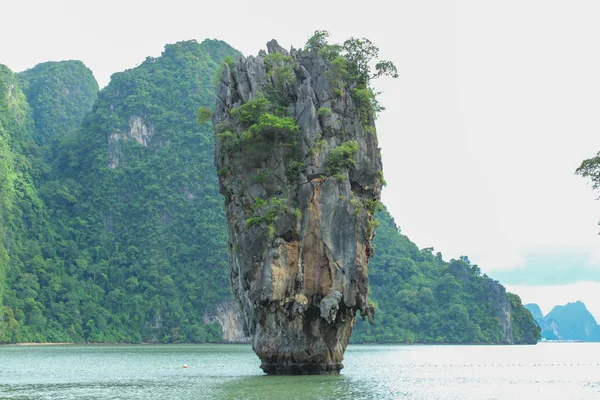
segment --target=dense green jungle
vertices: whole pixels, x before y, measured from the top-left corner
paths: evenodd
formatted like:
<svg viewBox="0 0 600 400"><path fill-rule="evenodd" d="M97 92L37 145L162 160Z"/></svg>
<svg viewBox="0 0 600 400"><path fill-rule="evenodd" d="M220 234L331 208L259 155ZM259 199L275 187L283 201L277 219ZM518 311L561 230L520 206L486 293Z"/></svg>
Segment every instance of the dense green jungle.
<svg viewBox="0 0 600 400"><path fill-rule="evenodd" d="M214 82L224 62L232 62L240 53L223 41L183 42L167 45L161 56L147 59L135 68L112 75L111 82L100 91L91 71L79 61L47 62L17 74L0 64L0 343L35 342L222 342L221 326L207 318L219 305L233 300L229 280L226 219L214 164L214 132L210 123L198 124L198 108L215 106ZM508 294L500 284L484 274L465 257L446 261L431 248L420 249L405 236L383 206L376 217L379 223L374 241L375 253L369 264L371 295L376 311L374 326L359 319L351 341L355 342L404 343L534 343L540 338L540 329L517 295Z"/></svg>

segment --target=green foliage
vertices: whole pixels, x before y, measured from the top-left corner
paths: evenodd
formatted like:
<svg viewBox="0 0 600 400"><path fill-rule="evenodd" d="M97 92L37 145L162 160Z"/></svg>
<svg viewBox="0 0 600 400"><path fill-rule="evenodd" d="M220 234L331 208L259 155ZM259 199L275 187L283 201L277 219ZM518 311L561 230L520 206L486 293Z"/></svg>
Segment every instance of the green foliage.
<svg viewBox="0 0 600 400"><path fill-rule="evenodd" d="M262 169L252 178L255 182L263 184L267 182L271 177L273 173L272 170L268 169Z"/></svg>
<svg viewBox="0 0 600 400"><path fill-rule="evenodd" d="M36 131L32 116L37 110L31 110L17 78L8 68L0 64L0 342L33 341L43 339L45 331L52 332L52 320L43 301L48 295L48 283L54 283L51 278L56 265L56 260L49 260L56 252L56 234L49 222L49 213L36 188L36 182L48 169L45 158L47 146L41 147L33 143L36 139L42 142L43 134ZM42 126L49 131L56 127L50 123L63 123L63 119L55 118L45 122ZM62 103L61 107L71 108Z"/></svg>
<svg viewBox="0 0 600 400"><path fill-rule="evenodd" d="M99 87L91 71L80 61L63 61L59 62L45 62L16 75L21 87L32 110L32 115L35 125L34 137L37 144L41 145L49 143L77 129L83 118L91 109L97 98Z"/></svg>
<svg viewBox="0 0 600 400"><path fill-rule="evenodd" d="M314 157L326 148L326 142L320 135L317 140L315 140L314 144L311 149L311 152L313 156Z"/></svg>
<svg viewBox="0 0 600 400"><path fill-rule="evenodd" d="M330 174L335 175L343 168L349 169L355 167L355 155L358 150L358 143L355 141L349 141L341 144L335 148L330 151L327 157L326 164L328 168Z"/></svg>
<svg viewBox="0 0 600 400"><path fill-rule="evenodd" d="M519 344L534 344L541 338L541 329L535 321L530 312L523 307L520 297L512 293L508 293L508 297L510 302L511 318L512 332L514 343Z"/></svg>
<svg viewBox="0 0 600 400"><path fill-rule="evenodd" d="M305 166L303 162L299 161L290 161L286 166L286 176L289 182L296 182L298 179L301 173L305 172Z"/></svg>
<svg viewBox="0 0 600 400"><path fill-rule="evenodd" d="M330 71L327 72L327 78L334 94L338 97L342 97L348 88L352 90L351 94L355 101L360 115L361 122L365 131L374 133L374 126L373 122L378 112L385 110L378 101L377 94L371 85L371 80L384 76L395 78L399 77L396 66L390 61L378 60L379 50L369 39L350 38L341 45L332 45L327 43L328 31L316 31L314 35L309 39L305 47L309 51L317 51L325 61L329 63Z"/></svg>
<svg viewBox="0 0 600 400"><path fill-rule="evenodd" d="M232 57L228 56L227 56L214 73L212 81L212 86L216 89L218 89L218 85L220 81L220 79L223 74L226 65L230 68L232 68L235 63L235 62Z"/></svg>
<svg viewBox="0 0 600 400"><path fill-rule="evenodd" d="M216 134L216 138L221 142L221 148L223 152L235 151L239 150L240 146L240 139L237 134L236 134L231 131L224 131Z"/></svg>
<svg viewBox="0 0 600 400"><path fill-rule="evenodd" d="M343 63L343 68L350 72L350 76L346 76L351 80L356 80L358 88L369 87L370 81L382 76L388 76L394 78L399 77L396 66L391 61L383 60L378 60L379 50L368 38L352 38L348 39L341 45L332 45L327 42L330 33L319 29L307 42L305 46L306 50L319 53L324 59L332 64L336 63L339 67ZM375 61L374 72L372 70L372 65Z"/></svg>
<svg viewBox="0 0 600 400"><path fill-rule="evenodd" d="M273 54L268 54L264 57L263 61L265 65L265 68L268 73L279 67L286 66L290 66L295 64L294 60L291 56L287 55L283 55L279 53L271 53Z"/></svg>
<svg viewBox="0 0 600 400"><path fill-rule="evenodd" d="M383 171L380 171L380 174L379 179L382 186L387 186L387 183L384 177L384 175Z"/></svg>
<svg viewBox="0 0 600 400"><path fill-rule="evenodd" d="M354 215L358 215L363 209L363 205L360 199L361 198L356 197L353 195L350 200L350 204L352 207L354 211Z"/></svg>
<svg viewBox="0 0 600 400"><path fill-rule="evenodd" d="M389 76L393 78L398 78L399 76L396 66L390 61L383 60L376 62L375 69L375 73L369 77L371 80L383 76Z"/></svg>
<svg viewBox="0 0 600 400"><path fill-rule="evenodd" d="M329 31L321 30L317 30L307 41L305 48L310 51L318 52L324 48L328 45L327 39L330 35Z"/></svg>
<svg viewBox="0 0 600 400"><path fill-rule="evenodd" d="M253 205L252 205L250 210L253 215L250 218L246 219L246 223L247 227L251 227L255 225L265 224L269 226L276 222L280 215L291 211L286 204L286 200L274 197L269 200L268 202L262 199L257 199Z"/></svg>
<svg viewBox="0 0 600 400"><path fill-rule="evenodd" d="M318 109L317 113L319 117L323 118L331 115L332 113L330 108L326 108L322 107Z"/></svg>
<svg viewBox="0 0 600 400"><path fill-rule="evenodd" d="M213 113L208 107L201 107L198 109L198 113L197 124L202 125L210 121L212 117Z"/></svg>
<svg viewBox="0 0 600 400"><path fill-rule="evenodd" d="M373 122L376 117L376 113L383 110L381 106L378 102L375 94L371 89L365 88L361 89L355 88L352 92L352 96L355 100L359 114L361 122L365 130L370 133L374 133Z"/></svg>
<svg viewBox="0 0 600 400"><path fill-rule="evenodd" d="M65 342L138 342L142 341L181 342L220 341L219 325L203 323L204 313L223 301L231 300L227 262L226 225L213 164L213 133L210 125L197 126L198 106L213 106L215 98L211 85L213 73L227 56L234 56L238 53L223 42L206 41L201 44L191 41L166 46L161 57L148 59L137 68L113 75L111 83L101 92L92 113L86 117L81 128L62 127L60 113L50 115L56 138L52 145L53 158L29 155L32 139L47 135L35 130L26 104L15 81L7 85L22 104L11 115L2 108L4 96L0 96L0 121L7 117L22 124L10 125L10 143L0 138L0 153L10 150L10 154L0 154L0 176L0 205L11 209L7 215L0 209L0 230L12 233L0 247L0 262L7 244L11 247L9 268L0 271L0 287L6 288L0 308L0 342L56 341ZM55 97L34 97L41 102L33 111L61 108ZM141 124L149 133L143 145L135 139L142 131ZM40 81L32 75L27 82ZM0 87L7 81L2 75ZM10 194L2 191L11 186ZM35 187L30 177L36 177Z"/></svg>
<svg viewBox="0 0 600 400"><path fill-rule="evenodd" d="M585 178L589 178L591 180L593 189L597 191L600 187L600 151L594 157L587 159L583 160L580 166L576 169L575 173Z"/></svg>
<svg viewBox="0 0 600 400"><path fill-rule="evenodd" d="M378 227L379 223L371 214L367 219L366 221L365 238L367 239L371 238L374 234L375 233L375 229Z"/></svg>
<svg viewBox="0 0 600 400"><path fill-rule="evenodd" d="M343 174L338 172L339 173L334 174L335 177L338 182L341 183L345 182L347 178L347 175Z"/></svg>
<svg viewBox="0 0 600 400"><path fill-rule="evenodd" d="M232 110L231 115L239 120L242 125L248 128L240 134L229 131L220 132L216 135L220 143L222 152L232 152L243 151L246 157L252 157L256 159L263 158L269 155L274 146L281 147L294 147L297 142L299 128L294 119L289 117L283 117L273 114L272 110L276 108L270 101L260 93L257 97Z"/></svg>
<svg viewBox="0 0 600 400"><path fill-rule="evenodd" d="M264 113L259 117L258 121L249 128L248 131L252 138L265 141L271 144L280 143L295 143L299 132L299 128L294 119L288 117L282 118L268 113Z"/></svg>
<svg viewBox="0 0 600 400"><path fill-rule="evenodd" d="M299 158L297 146L300 129L295 120L288 116L286 105L289 99L285 86L295 78L294 69L296 65L292 57L279 54L269 54L263 58L269 81L264 89L267 96L260 94L230 112L231 120L229 124L237 127L237 132L217 133L222 149L228 151L231 158L241 158L245 168L261 168L252 178L254 182L265 184L274 176L273 171L264 167L263 162L275 151L280 151L283 157L288 185L293 185L304 170L304 164ZM246 228L261 227L269 238L275 235L275 223L282 214L292 214L297 216L293 209L288 206L285 199L281 199L272 194L265 194L265 198L255 198L245 221ZM232 175L245 174L245 171L236 171L234 163ZM284 77L289 73L290 80Z"/></svg>
<svg viewBox="0 0 600 400"><path fill-rule="evenodd" d="M600 187L600 152L598 152L595 157L583 160L580 166L576 169L575 173L583 177L591 180L593 189L597 191ZM599 197L596 199L600 199L600 195ZM598 224L600 225L600 221Z"/></svg>
<svg viewBox="0 0 600 400"><path fill-rule="evenodd" d="M244 131L237 133L230 131L221 132L216 135L220 143L222 152L238 152L253 164L269 156L275 148L285 149L284 157L287 176L289 183L295 182L300 174L304 169L304 164L298 160L298 152L296 147L298 139L299 127L293 118L280 114L287 114L287 110L280 113L281 106L273 103L263 95L259 93L255 98L250 100L231 111L231 116L239 121ZM284 56L279 57L272 57L271 60L286 60ZM269 86L266 90L272 92Z"/></svg>
<svg viewBox="0 0 600 400"><path fill-rule="evenodd" d="M337 55L331 60L330 65L330 71L327 72L326 75L333 90L335 94L339 97L343 95L345 90L349 83L348 84L349 77L348 73L347 62L345 58L341 55Z"/></svg>
<svg viewBox="0 0 600 400"><path fill-rule="evenodd" d="M352 72L356 74L359 81L365 86L369 85L370 80L383 76L389 76L393 78L397 78L398 74L395 66L392 62L383 60L378 61L375 66L375 74L371 70L371 62L378 59L379 50L369 39L365 38L360 39L354 38L350 38L343 43L342 47L345 56L352 68Z"/></svg>
<svg viewBox="0 0 600 400"><path fill-rule="evenodd" d="M239 107L236 108L231 111L231 115L238 118L240 122L248 126L258 123L261 116L269 110L270 103L260 92L255 98L248 101Z"/></svg>
<svg viewBox="0 0 600 400"><path fill-rule="evenodd" d="M576 174L577 174L585 178L589 178L592 182L594 190L600 188L600 151L596 156L588 159L585 159L582 163L576 170Z"/></svg>
<svg viewBox="0 0 600 400"><path fill-rule="evenodd" d="M497 317L500 313L499 308L507 299L501 295L493 296L497 291L493 287L498 284L486 276L482 276L480 269L465 257L445 262L440 253L433 254L433 248L418 249L406 236L402 235L388 212L384 209L377 214L378 228L374 240L375 254L369 262L369 283L371 291L370 297L374 300L376 307L375 324L371 326L360 320L355 325L352 342L407 343L499 343L505 339ZM511 307L513 338L516 343L530 343L540 337L532 327L536 323L514 295L508 294Z"/></svg>
<svg viewBox="0 0 600 400"><path fill-rule="evenodd" d="M265 55L264 60L265 68L270 84L266 89L266 93L269 100L274 106L274 112L281 116L287 116L287 109L290 103L289 93L293 91L292 86L295 81L296 77L295 71L296 67L296 62L291 56L287 56L277 53Z"/></svg>
<svg viewBox="0 0 600 400"><path fill-rule="evenodd" d="M383 210L383 204L378 200L376 199L366 200L366 208L368 212L372 215L375 215L375 213Z"/></svg>
<svg viewBox="0 0 600 400"><path fill-rule="evenodd" d="M231 68L233 67L235 63L234 59L230 56L226 56L224 60L224 64L225 63Z"/></svg>

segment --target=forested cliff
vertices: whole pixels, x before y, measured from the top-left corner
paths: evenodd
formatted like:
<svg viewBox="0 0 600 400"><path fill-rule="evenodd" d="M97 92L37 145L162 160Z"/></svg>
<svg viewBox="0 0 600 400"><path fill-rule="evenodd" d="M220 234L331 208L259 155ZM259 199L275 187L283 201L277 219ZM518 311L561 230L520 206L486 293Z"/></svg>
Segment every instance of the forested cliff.
<svg viewBox="0 0 600 400"><path fill-rule="evenodd" d="M524 309L518 296L507 292L501 284L482 273L478 265L472 265L467 257L445 262L440 253L434 253L432 248L420 249L402 234L390 214L385 209L377 215L379 224L374 242L375 254L369 263L371 296L376 302L375 324L370 326L362 321L358 322L353 335L354 341L366 342L445 343L534 343L539 337L539 329L528 311Z"/></svg>
<svg viewBox="0 0 600 400"><path fill-rule="evenodd" d="M0 342L130 342L151 341L174 342L212 342L244 338L232 302L227 263L227 226L213 161L214 144L211 126L196 124L196 112L200 106L214 107L214 80L226 57L236 58L238 52L222 41L208 40L201 43L191 41L168 45L160 57L147 59L136 68L112 75L111 83L100 92L91 72L80 62L45 63L17 75L0 65ZM370 262L371 298L376 305L375 326L357 325L353 341L411 342L535 342L539 334L516 296L507 295L501 285L483 276L466 258L447 263L427 249L418 250L398 229L385 209L378 217L380 224L374 240L375 254Z"/></svg>

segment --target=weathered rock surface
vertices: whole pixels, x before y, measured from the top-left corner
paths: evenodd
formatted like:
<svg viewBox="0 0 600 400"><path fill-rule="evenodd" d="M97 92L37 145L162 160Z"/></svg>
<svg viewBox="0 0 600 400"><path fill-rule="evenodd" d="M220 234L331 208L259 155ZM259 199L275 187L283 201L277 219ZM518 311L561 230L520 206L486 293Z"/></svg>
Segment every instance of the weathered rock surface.
<svg viewBox="0 0 600 400"><path fill-rule="evenodd" d="M250 343L250 338L246 333L242 315L238 304L232 301L228 301L217 305L213 310L205 312L203 320L204 323L209 324L216 322L220 325L222 332L222 340L226 343Z"/></svg>
<svg viewBox="0 0 600 400"><path fill-rule="evenodd" d="M380 196L382 165L372 115L362 117L350 83L344 90L335 89L329 63L315 52L284 50L274 40L268 43L268 54L261 52L257 57L239 58L233 66L224 65L213 122L216 130L215 164L219 172L220 191L224 195L228 222L231 282L256 353L262 361L261 367L267 374L337 374L343 366L342 361L357 313L372 320L373 309L368 302L368 261L372 253L372 241L375 226L373 210ZM267 143L243 137L249 127L234 110L262 94L294 119L299 129L294 140L276 138ZM332 168L330 153L347 142L357 142L351 165Z"/></svg>
<svg viewBox="0 0 600 400"><path fill-rule="evenodd" d="M512 344L514 341L511 320L511 306L505 287L498 282L490 279L487 283L487 290L485 294L487 300L491 302L496 313L496 317L500 326L502 334L502 342Z"/></svg>

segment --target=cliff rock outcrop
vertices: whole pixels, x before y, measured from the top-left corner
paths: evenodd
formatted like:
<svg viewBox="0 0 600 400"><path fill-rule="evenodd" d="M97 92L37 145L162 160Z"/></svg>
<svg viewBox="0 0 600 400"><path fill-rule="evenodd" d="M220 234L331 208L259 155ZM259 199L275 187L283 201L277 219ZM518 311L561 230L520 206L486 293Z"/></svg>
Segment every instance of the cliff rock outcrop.
<svg viewBox="0 0 600 400"><path fill-rule="evenodd" d="M268 53L262 52L256 57L239 57L235 63L224 64L213 121L216 133L215 160L221 191L225 198L229 235L230 276L233 290L243 312L254 350L262 361L261 367L267 374L337 374L342 367L343 357L357 313L372 320L373 310L368 301L368 261L373 252L372 245L375 223L373 214L379 203L382 175L382 166L373 119L372 102L360 97L355 84L331 61L315 50L287 51L271 40L267 45Z"/></svg>
<svg viewBox="0 0 600 400"><path fill-rule="evenodd" d="M222 333L222 341L226 343L250 343L250 339L245 331L245 327L240 309L237 303L233 301L228 301L217 305L213 310L206 311L204 315L203 322L206 324L211 324L216 322L220 325Z"/></svg>

